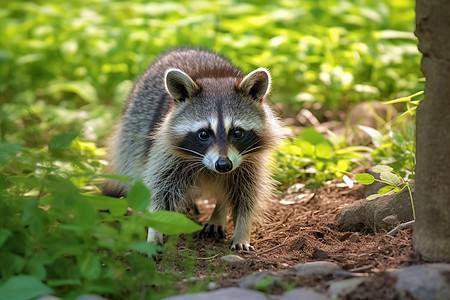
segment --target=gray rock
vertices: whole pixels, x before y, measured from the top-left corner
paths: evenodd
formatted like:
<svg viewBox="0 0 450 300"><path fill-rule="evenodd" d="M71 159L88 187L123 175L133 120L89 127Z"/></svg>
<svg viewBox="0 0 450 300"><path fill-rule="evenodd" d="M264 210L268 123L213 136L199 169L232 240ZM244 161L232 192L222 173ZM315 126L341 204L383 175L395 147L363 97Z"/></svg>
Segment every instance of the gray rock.
<svg viewBox="0 0 450 300"><path fill-rule="evenodd" d="M395 285L396 290L401 293L409 292L416 300L442 300L449 299L450 295L450 264L439 263L435 264L429 264L412 266L392 272L391 276L396 277L397 281Z"/></svg>
<svg viewBox="0 0 450 300"><path fill-rule="evenodd" d="M249 300L268 300L264 293L256 291L240 288L232 287L228 288L220 289L215 291L192 294L188 294L169 297L163 299L170 300L208 300L212 299L217 300L242 299Z"/></svg>
<svg viewBox="0 0 450 300"><path fill-rule="evenodd" d="M221 259L227 262L228 262L232 263L245 261L245 259L237 255L224 255L226 256L222 256Z"/></svg>
<svg viewBox="0 0 450 300"><path fill-rule="evenodd" d="M325 261L317 261L315 262L310 262L306 263L298 264L285 271L286 273L295 275L300 277L313 276L321 276L332 275L336 271L340 270L340 267L336 264L331 262Z"/></svg>
<svg viewBox="0 0 450 300"><path fill-rule="evenodd" d="M361 200L350 206L344 208L336 215L335 220L340 231L362 231L369 230L376 232L383 230L388 231L392 229L398 224L413 220L413 217L410 198L408 190L404 189L402 192L389 195L385 195L373 200ZM414 189L414 183L410 182L412 193Z"/></svg>
<svg viewBox="0 0 450 300"><path fill-rule="evenodd" d="M208 289L209 291L216 290L220 287L219 286L216 282L209 282L208 285Z"/></svg>
<svg viewBox="0 0 450 300"><path fill-rule="evenodd" d="M303 300L301 299L308 300L327 300L330 298L329 297L323 294L321 294L312 290L304 288L296 288L284 294L280 299L281 300Z"/></svg>
<svg viewBox="0 0 450 300"><path fill-rule="evenodd" d="M285 285L284 281L283 276L281 273L273 272L255 272L241 279L238 284L241 288L251 289L255 289L258 285L265 281L269 278L271 279L271 283L270 283L268 288L275 285L281 286Z"/></svg>
<svg viewBox="0 0 450 300"><path fill-rule="evenodd" d="M345 295L349 293L354 290L357 286L366 280L370 280L369 279L368 277L362 278L364 277L360 277L358 278L354 278L342 280L338 280L331 282L329 286L328 293L332 298L337 296L340 295Z"/></svg>

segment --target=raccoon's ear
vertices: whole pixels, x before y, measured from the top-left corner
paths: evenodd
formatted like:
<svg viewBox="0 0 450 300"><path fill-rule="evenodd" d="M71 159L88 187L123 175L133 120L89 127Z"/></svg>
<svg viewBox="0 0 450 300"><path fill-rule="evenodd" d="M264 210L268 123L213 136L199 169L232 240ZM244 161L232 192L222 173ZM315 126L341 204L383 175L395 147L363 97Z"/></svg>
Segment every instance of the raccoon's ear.
<svg viewBox="0 0 450 300"><path fill-rule="evenodd" d="M238 86L239 90L257 100L262 101L263 97L267 95L270 89L271 82L271 78L270 74L268 70L264 68L258 68L247 75Z"/></svg>
<svg viewBox="0 0 450 300"><path fill-rule="evenodd" d="M171 68L171 69L166 70L164 78L164 82L166 90L171 95L174 100L178 102L182 102L189 98L193 96L199 91L199 87L197 85L192 79L191 77L184 72L178 69Z"/></svg>

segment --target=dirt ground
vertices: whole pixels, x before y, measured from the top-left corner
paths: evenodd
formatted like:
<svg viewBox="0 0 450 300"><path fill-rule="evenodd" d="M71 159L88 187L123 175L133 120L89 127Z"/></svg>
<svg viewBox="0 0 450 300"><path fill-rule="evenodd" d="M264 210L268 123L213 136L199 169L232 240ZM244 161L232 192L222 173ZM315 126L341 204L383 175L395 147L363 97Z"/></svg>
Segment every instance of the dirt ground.
<svg viewBox="0 0 450 300"><path fill-rule="evenodd" d="M401 230L396 236L389 236L383 232L378 233L366 232L358 233L338 231L334 224L334 218L341 208L354 202L363 199L363 187L357 184L351 189L341 182L336 181L314 191L305 191L301 194L292 194L274 199L271 207L273 211L269 221L259 226L254 226L252 234L252 243L257 251L248 253L239 253L246 261L227 264L225 268L218 279L219 287L236 286L239 279L256 271L282 271L297 264L314 261L328 261L336 263L344 270L379 277L379 286L375 285L363 288L360 296L364 297L364 293L370 292L372 296L383 290L380 286L387 290L391 284L386 284L386 278L382 276L385 271L422 263L418 255L412 248L412 229ZM232 234L232 226L227 231L227 236L224 242L209 240L200 240L195 243L199 256L197 263L198 273L200 277L210 276L206 270L208 264L216 260L218 263L220 257L227 254L225 246L229 244ZM294 282L295 286L312 287L319 291L324 289L329 278L316 278L308 281ZM208 215L211 207L200 207L200 221ZM218 255L210 256L211 250L218 251ZM300 199L296 204L293 200Z"/></svg>

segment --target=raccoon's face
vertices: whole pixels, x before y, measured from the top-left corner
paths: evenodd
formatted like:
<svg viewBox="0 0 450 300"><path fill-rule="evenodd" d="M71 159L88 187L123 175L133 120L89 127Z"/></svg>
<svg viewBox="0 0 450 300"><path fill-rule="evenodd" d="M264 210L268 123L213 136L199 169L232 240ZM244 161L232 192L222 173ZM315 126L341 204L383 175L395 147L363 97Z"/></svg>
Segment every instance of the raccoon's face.
<svg viewBox="0 0 450 300"><path fill-rule="evenodd" d="M185 73L177 69L168 69L165 76L166 89L175 101L175 107L170 117L169 124L171 131L172 144L179 155L192 160L194 164L199 163L211 170L220 173L227 173L233 171L246 159L250 159L253 154L267 149L267 138L270 122L274 118L270 109L263 101L270 87L270 75L266 69L260 68L247 75L241 82L236 82L236 78L213 78L197 79L196 83Z"/></svg>

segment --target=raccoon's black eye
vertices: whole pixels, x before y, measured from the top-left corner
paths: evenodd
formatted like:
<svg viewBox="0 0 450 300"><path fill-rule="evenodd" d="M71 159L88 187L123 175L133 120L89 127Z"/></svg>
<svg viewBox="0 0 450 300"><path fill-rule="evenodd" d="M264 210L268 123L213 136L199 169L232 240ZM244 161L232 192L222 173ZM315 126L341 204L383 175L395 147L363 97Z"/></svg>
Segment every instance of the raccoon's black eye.
<svg viewBox="0 0 450 300"><path fill-rule="evenodd" d="M245 134L244 130L240 129L235 129L232 133L233 137L237 140L238 140L244 137L244 132Z"/></svg>
<svg viewBox="0 0 450 300"><path fill-rule="evenodd" d="M205 141L209 139L210 135L210 133L208 131L204 130L200 130L197 134L198 138L201 140Z"/></svg>

